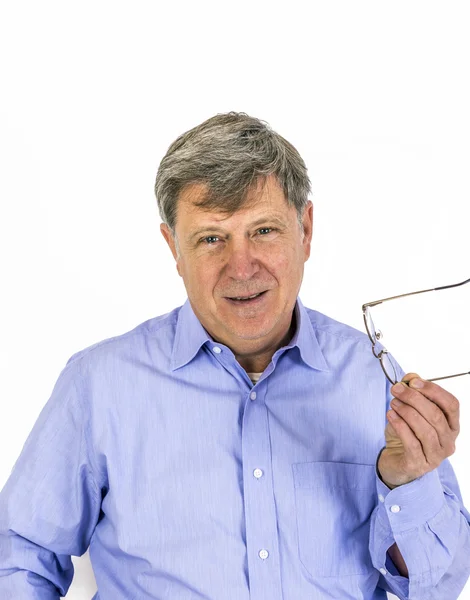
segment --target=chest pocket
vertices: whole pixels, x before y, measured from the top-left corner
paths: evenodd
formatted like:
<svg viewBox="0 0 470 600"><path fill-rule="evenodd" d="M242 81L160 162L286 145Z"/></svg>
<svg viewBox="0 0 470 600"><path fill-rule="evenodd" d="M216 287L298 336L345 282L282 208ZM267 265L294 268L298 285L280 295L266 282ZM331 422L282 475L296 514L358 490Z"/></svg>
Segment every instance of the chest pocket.
<svg viewBox="0 0 470 600"><path fill-rule="evenodd" d="M300 561L312 577L329 577L353 575L371 572L373 568L369 552L369 544L370 516L376 505L375 465L369 465L335 462L309 462L292 464L294 482L297 526Z"/></svg>

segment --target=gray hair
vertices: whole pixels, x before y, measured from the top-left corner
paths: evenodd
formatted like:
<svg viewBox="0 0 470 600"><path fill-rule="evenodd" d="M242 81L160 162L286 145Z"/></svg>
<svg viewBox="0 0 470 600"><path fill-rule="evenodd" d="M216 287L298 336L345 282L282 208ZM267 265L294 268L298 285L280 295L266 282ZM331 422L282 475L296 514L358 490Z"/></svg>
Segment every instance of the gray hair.
<svg viewBox="0 0 470 600"><path fill-rule="evenodd" d="M196 183L206 183L207 191L203 199L194 205L207 210L214 210L232 215L246 203L247 195L251 188L264 181L268 175L275 174L289 205L296 207L299 226L303 232L302 218L311 188L306 166L295 147L271 128L268 123L241 112L233 112L218 114L179 136L169 147L158 168L155 185L155 193L161 218L171 231L176 241L176 218L178 197L185 186Z"/></svg>

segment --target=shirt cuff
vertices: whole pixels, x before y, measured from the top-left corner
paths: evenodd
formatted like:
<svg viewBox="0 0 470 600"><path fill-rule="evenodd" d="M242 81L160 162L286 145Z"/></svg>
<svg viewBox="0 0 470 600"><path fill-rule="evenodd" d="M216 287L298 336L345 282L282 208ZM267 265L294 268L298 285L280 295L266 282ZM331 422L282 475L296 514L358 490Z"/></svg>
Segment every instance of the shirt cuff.
<svg viewBox="0 0 470 600"><path fill-rule="evenodd" d="M410 482L397 487L392 490L381 480L378 468L378 463L383 447L377 458L376 465L376 486L379 503L379 507L377 516L383 524L388 523L394 533L401 533L407 530L424 524L437 514L443 507L445 500L437 468Z"/></svg>

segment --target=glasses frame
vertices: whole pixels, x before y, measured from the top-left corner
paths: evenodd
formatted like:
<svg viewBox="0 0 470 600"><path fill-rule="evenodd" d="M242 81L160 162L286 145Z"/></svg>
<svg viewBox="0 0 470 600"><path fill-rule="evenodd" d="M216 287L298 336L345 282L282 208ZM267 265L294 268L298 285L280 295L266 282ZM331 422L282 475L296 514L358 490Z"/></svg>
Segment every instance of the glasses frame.
<svg viewBox="0 0 470 600"><path fill-rule="evenodd" d="M375 347L377 343L382 337L380 330L375 330L375 340L373 333L369 330L368 321L369 319L373 326L373 322L370 311L371 307L378 305L384 302L408 296L434 291L452 288L460 286L470 282L470 278L460 283L428 289L410 293L403 294L363 304L362 308L364 321L367 333L372 344L372 351L375 357L379 359L383 372L393 386L398 381L392 381L388 374L384 365L384 357L389 354L388 350L384 348L377 353ZM443 377L428 379L426 381L434 381L466 375L470 375L470 371L468 372L460 373Z"/></svg>

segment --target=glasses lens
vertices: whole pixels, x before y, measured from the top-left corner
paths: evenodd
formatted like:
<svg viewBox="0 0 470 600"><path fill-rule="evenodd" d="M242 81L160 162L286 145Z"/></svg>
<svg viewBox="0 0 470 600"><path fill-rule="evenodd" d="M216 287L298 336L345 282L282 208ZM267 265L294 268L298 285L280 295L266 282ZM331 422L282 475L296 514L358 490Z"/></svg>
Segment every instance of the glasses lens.
<svg viewBox="0 0 470 600"><path fill-rule="evenodd" d="M365 315L366 326L368 330L370 336L374 344L378 341L378 337L377 334L369 309L367 309Z"/></svg>
<svg viewBox="0 0 470 600"><path fill-rule="evenodd" d="M380 358L383 369L392 384L398 383L398 377L394 366L386 349L381 352Z"/></svg>

